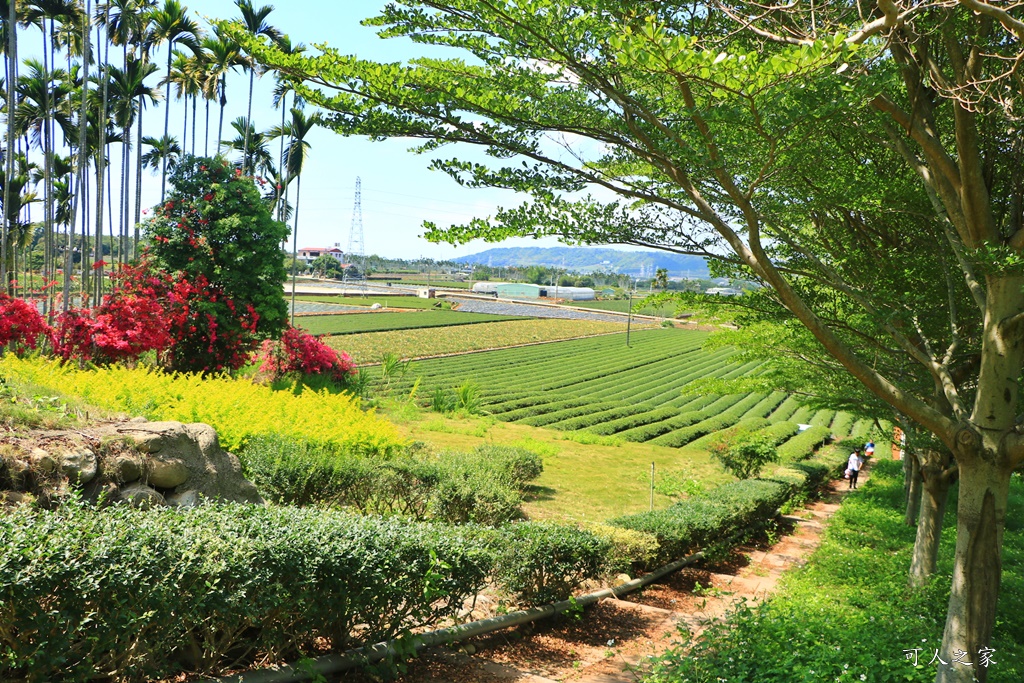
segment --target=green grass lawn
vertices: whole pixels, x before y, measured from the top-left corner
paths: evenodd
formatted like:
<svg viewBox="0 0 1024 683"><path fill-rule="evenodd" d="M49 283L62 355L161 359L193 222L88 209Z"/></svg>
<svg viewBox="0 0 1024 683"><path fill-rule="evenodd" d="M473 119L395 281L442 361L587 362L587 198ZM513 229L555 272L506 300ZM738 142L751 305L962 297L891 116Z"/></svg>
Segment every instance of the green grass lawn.
<svg viewBox="0 0 1024 683"><path fill-rule="evenodd" d="M572 302L571 305L584 308L609 311L613 311L625 313L629 308L629 300L607 300L603 301L580 301ZM676 312L676 308L674 304L655 307L648 306L641 309L634 309L634 313L646 315L665 317L674 317ZM635 305L640 299L636 298L633 300Z"/></svg>
<svg viewBox="0 0 1024 683"><path fill-rule="evenodd" d="M648 510L650 503L650 463L655 462L656 482L655 508L664 508L676 501L680 493L695 486L709 488L733 479L704 452L688 452L646 444L606 440L602 443L577 443L564 433L525 425L498 422L492 418L443 416L426 410L410 408L402 403L403 410L389 410L385 404L384 415L396 423L403 436L410 440L426 442L438 449L469 450L484 443L524 446L541 454L544 459L544 471L528 492L524 510L530 518L583 522L602 522L613 517Z"/></svg>
<svg viewBox="0 0 1024 683"><path fill-rule="evenodd" d="M879 461L871 473L871 480L856 494L848 496L830 522L822 543L805 567L785 575L780 592L763 604L738 611L727 625L713 629L693 651L676 650L662 657L648 683L694 683L726 680L732 683L806 683L826 681L887 683L901 681L928 683L935 678L937 663L930 663L940 644L946 613L955 543L956 490L951 491L936 580L928 588L913 592L905 585L916 530L903 524L903 487L899 462ZM1024 680L1024 532L1024 481L1017 475L1011 485L1004 542L1002 581L988 682L1015 683ZM905 654L918 648L916 668ZM942 659L951 663L951 656L942 653Z"/></svg>
<svg viewBox="0 0 1024 683"><path fill-rule="evenodd" d="M332 303L353 306L362 306L369 307L376 303L386 308L432 309L436 308L449 309L450 303L442 299L426 299L413 296L343 296L339 295L321 296L297 295L296 300L301 301L319 303Z"/></svg>
<svg viewBox="0 0 1024 683"><path fill-rule="evenodd" d="M471 313L446 310L392 313L359 313L332 315L302 316L296 318L299 326L314 334L343 335L367 332L414 329L466 325L523 319L516 317Z"/></svg>

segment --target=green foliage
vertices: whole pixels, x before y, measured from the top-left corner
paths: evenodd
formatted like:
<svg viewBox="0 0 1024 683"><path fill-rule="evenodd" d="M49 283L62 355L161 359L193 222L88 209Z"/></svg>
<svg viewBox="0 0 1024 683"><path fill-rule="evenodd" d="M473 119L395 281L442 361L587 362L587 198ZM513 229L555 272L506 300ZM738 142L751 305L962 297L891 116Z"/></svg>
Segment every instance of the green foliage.
<svg viewBox="0 0 1024 683"><path fill-rule="evenodd" d="M762 603L742 606L726 623L712 627L692 649L674 649L656 662L650 683L703 683L725 679L737 683L810 683L823 680L927 683L934 680L936 668L929 661L940 646L947 605L954 547L953 510L949 509L940 549L938 575L925 589L908 589L905 571L910 562L915 530L903 524L904 496L901 464L879 460L859 494L846 500L832 518L813 562L789 576L777 595ZM1024 536L1007 533L1002 578L1005 589L1000 598L993 642L995 664L989 668L989 681L1007 683L1024 679L1024 644L1018 635L1024 632ZM1012 481L1006 528L1024 529L1024 485L1018 477ZM917 666L903 655L905 650L920 648Z"/></svg>
<svg viewBox="0 0 1024 683"><path fill-rule="evenodd" d="M577 587L585 580L597 578L605 566L608 553L611 546L609 542L590 532L565 526L535 522L523 522L504 527L496 548L495 577L506 591L519 603L525 605L538 605L569 598Z"/></svg>
<svg viewBox="0 0 1024 683"><path fill-rule="evenodd" d="M666 509L622 517L611 521L612 525L652 534L658 539L659 548L655 565L678 559L699 549L724 542L772 518L779 507L791 493L792 487L786 483L758 480L745 480L720 486L704 494L693 496Z"/></svg>
<svg viewBox="0 0 1024 683"><path fill-rule="evenodd" d="M750 479L758 476L765 465L778 460L778 454L774 444L771 440L757 435L752 435L730 440L721 441L710 448L711 456L718 460L725 470L740 479Z"/></svg>
<svg viewBox="0 0 1024 683"><path fill-rule="evenodd" d="M658 540L653 534L602 523L596 523L585 526L586 530L594 534L608 543L609 548L605 561L605 568L608 573L623 572L630 572L637 566L648 566L658 553Z"/></svg>
<svg viewBox="0 0 1024 683"><path fill-rule="evenodd" d="M452 412L456 409L457 401L455 394L451 391L441 387L437 387L431 395L430 406L431 410L438 413L447 414Z"/></svg>
<svg viewBox="0 0 1024 683"><path fill-rule="evenodd" d="M338 512L252 506L208 506L184 512L165 508L141 512L122 505L101 511L71 503L53 512L20 508L0 518L0 610L5 628L0 631L0 679L87 681L115 672L120 680L141 681L172 676L181 670L216 676L224 667L292 657L296 651L314 651L326 638L336 651L397 636L409 629L428 627L457 614L465 599L480 591L491 568L491 554L481 541L451 529L401 521L360 517Z"/></svg>
<svg viewBox="0 0 1024 683"><path fill-rule="evenodd" d="M831 429L826 426L813 426L791 438L778 448L778 459L784 463L793 462L808 457L821 445L828 442L831 436Z"/></svg>
<svg viewBox="0 0 1024 683"><path fill-rule="evenodd" d="M286 272L280 257L279 245L287 238L289 230L283 223L273 220L269 206L263 201L252 178L237 176L225 160L186 156L178 164L169 179L173 187L161 211L162 216L147 223L147 231L152 239L151 251L158 266L173 273L185 273L192 282L203 277L240 306L252 305L258 315L257 330L261 336L278 337L287 321L287 306L281 294Z"/></svg>
<svg viewBox="0 0 1024 683"><path fill-rule="evenodd" d="M458 408L465 411L470 414L476 414L480 412L481 406L481 402L479 396L479 389L476 384L471 381L467 380L455 389L455 397Z"/></svg>
<svg viewBox="0 0 1024 683"><path fill-rule="evenodd" d="M519 517L523 488L543 471L541 456L525 449L483 444L470 453L448 452L437 454L410 453L387 459L357 456L329 445L262 435L252 440L240 455L245 473L265 497L278 504L299 505L325 505L351 507L365 514L397 515L420 520L433 520L455 523L499 524Z"/></svg>

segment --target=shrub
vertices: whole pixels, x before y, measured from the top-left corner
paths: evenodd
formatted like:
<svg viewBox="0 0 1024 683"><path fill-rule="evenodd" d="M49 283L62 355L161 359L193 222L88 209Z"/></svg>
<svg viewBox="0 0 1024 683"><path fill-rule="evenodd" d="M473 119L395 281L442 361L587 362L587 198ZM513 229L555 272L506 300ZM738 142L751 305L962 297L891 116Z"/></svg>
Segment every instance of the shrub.
<svg viewBox="0 0 1024 683"><path fill-rule="evenodd" d="M786 483L760 480L745 480L720 486L709 492L689 498L666 509L626 516L610 521L613 525L653 534L657 538L659 546L656 563L660 564L681 558L690 553L713 544L720 543L771 518L790 493L792 487Z"/></svg>
<svg viewBox="0 0 1024 683"><path fill-rule="evenodd" d="M279 341L266 340L262 343L259 359L261 372L267 373L276 379L287 376L325 376L338 383L347 383L357 371L350 357L343 352L339 352L323 343L319 337L289 326Z"/></svg>
<svg viewBox="0 0 1024 683"><path fill-rule="evenodd" d="M458 409L464 410L468 413L473 414L480 412L481 402L479 395L479 388L473 382L467 381L455 389L455 396Z"/></svg>
<svg viewBox="0 0 1024 683"><path fill-rule="evenodd" d="M13 298L0 291L0 351L4 347L8 347L17 353L26 349L35 349L40 338L48 335L49 329L45 321L34 305L21 299Z"/></svg>
<svg viewBox="0 0 1024 683"><path fill-rule="evenodd" d="M447 452L437 455L402 455L390 459L358 457L330 445L261 435L250 442L240 455L246 474L266 498L276 503L296 505L326 504L351 507L366 514L398 515L421 520L429 519L457 524L474 523L497 525L521 517L522 489L542 472L542 459L526 449L485 445L467 453Z"/></svg>
<svg viewBox="0 0 1024 683"><path fill-rule="evenodd" d="M539 605L569 598L582 582L600 576L611 546L609 542L590 532L572 527L535 522L521 522L504 527L496 538L494 576L499 585L521 605Z"/></svg>
<svg viewBox="0 0 1024 683"><path fill-rule="evenodd" d="M809 456L821 445L829 440L832 431L826 426L813 426L788 440L778 450L779 460L784 463L800 460Z"/></svg>
<svg viewBox="0 0 1024 683"><path fill-rule="evenodd" d="M605 561L605 570L610 573L621 572L631 572L635 566L640 567L647 566L658 554L658 540L653 534L606 524L598 523L586 525L586 529L608 543L609 548Z"/></svg>
<svg viewBox="0 0 1024 683"><path fill-rule="evenodd" d="M328 644L336 651L393 637L414 628L427 628L456 615L465 600L481 589L492 565L492 552L471 533L402 521L365 518L337 512L251 506L209 506L185 512L168 509L141 511L119 506L101 512L69 503L53 513L22 508L0 518L0 612L5 628L0 631L0 679L28 677L34 680L88 681L115 673L119 680L138 681L172 676L182 670L208 675L259 660L281 660Z"/></svg>
<svg viewBox="0 0 1024 683"><path fill-rule="evenodd" d="M0 360L0 368L13 376L51 391L75 395L98 407L142 415L150 419L208 423L217 429L222 444L229 450L237 450L249 439L259 434L274 433L286 438L301 440L315 433L318 440L350 453L395 453L404 443L391 423L361 409L358 399L348 395L297 388L297 393L273 390L243 378L189 374L168 374L148 368L103 367L84 370L42 359L20 359L8 356Z"/></svg>
<svg viewBox="0 0 1024 683"><path fill-rule="evenodd" d="M725 470L740 479L749 479L758 476L765 465L778 459L778 454L774 444L771 440L757 435L751 435L733 439L726 439L711 446L710 451L712 457L719 461Z"/></svg>

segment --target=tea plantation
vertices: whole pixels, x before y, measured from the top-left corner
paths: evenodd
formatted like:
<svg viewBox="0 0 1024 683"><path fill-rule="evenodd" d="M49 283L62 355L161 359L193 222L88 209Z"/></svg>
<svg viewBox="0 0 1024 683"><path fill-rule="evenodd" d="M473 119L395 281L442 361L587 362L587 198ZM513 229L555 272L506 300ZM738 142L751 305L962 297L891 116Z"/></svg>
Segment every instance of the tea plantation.
<svg viewBox="0 0 1024 683"><path fill-rule="evenodd" d="M672 447L703 447L718 432L741 424L748 431L762 430L780 444L799 439L796 443L816 445L829 435L860 437L866 435L871 425L868 421L855 421L849 414L827 410L814 411L782 393L758 394L703 395L687 391L688 384L706 377L730 379L759 371L756 363L735 363L732 350L703 351L706 331L662 329L634 333L628 348L622 334L418 362L406 379L407 386L420 381L419 394L443 403L443 395L469 382L477 387L482 409L503 421ZM792 450L794 458L808 450L783 447L783 455ZM812 428L797 436L798 424L811 424Z"/></svg>

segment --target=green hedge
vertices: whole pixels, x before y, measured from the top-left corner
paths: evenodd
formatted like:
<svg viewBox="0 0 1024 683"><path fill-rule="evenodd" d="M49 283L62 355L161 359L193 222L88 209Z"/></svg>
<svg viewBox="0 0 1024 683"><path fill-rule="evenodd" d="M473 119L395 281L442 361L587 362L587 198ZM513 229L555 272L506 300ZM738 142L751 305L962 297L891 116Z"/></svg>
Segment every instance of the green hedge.
<svg viewBox="0 0 1024 683"><path fill-rule="evenodd" d="M289 440L267 435L254 439L240 455L245 473L267 499L275 503L301 506L319 504L351 507L365 514L399 515L415 519L460 523L500 524L519 517L523 490L527 483L540 475L543 465L540 456L526 449L483 444L470 453L449 452L384 459L364 458L341 453L329 446Z"/></svg>
<svg viewBox="0 0 1024 683"><path fill-rule="evenodd" d="M184 671L214 675L226 667L246 666L258 658L273 661L292 658L328 643L334 651L394 637L411 628L428 627L457 614L465 600L480 590L494 563L487 545L451 528L323 510L250 506L208 506L184 512L166 508L144 511L118 506L100 511L70 503L55 511L34 511L24 506L0 518L0 679L87 681L114 673L119 680L142 681Z"/></svg>
<svg viewBox="0 0 1024 683"><path fill-rule="evenodd" d="M611 542L591 532L563 525L533 522L524 522L504 526L496 537L494 575L498 584L520 604L540 605L569 598L585 580L598 578L606 568L612 547Z"/></svg>
<svg viewBox="0 0 1024 683"><path fill-rule="evenodd" d="M614 525L655 535L659 544L655 565L681 558L699 549L723 542L740 532L770 519L791 494L793 487L788 483L754 479L725 484L706 493L689 498L666 509L620 517L610 522Z"/></svg>
<svg viewBox="0 0 1024 683"><path fill-rule="evenodd" d="M829 439L831 435L831 429L827 426L813 426L789 439L778 448L778 456L781 463L793 462L810 456L815 450Z"/></svg>

